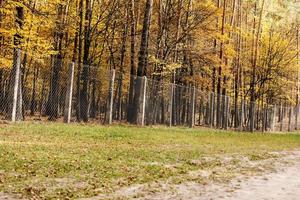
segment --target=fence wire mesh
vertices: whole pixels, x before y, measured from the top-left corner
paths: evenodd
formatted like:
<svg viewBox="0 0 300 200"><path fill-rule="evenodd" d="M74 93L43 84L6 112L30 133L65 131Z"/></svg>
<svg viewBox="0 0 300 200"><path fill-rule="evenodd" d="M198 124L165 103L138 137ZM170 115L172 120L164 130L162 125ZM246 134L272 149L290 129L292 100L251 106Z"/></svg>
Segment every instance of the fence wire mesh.
<svg viewBox="0 0 300 200"><path fill-rule="evenodd" d="M180 85L171 83L170 79L159 77L146 78L133 76L121 71L100 69L96 67L71 63L55 57L45 62L36 62L32 61L30 69L20 63L20 51L15 51L12 71L1 71L0 78L0 120L11 120L14 115L17 120L38 121L85 122L106 124L117 123L134 123L142 125L191 126L204 126L219 129L231 129L243 131L293 131L299 129L299 106L271 105L261 102L250 102L243 98L235 96L219 95L212 92L200 90L192 85Z"/></svg>

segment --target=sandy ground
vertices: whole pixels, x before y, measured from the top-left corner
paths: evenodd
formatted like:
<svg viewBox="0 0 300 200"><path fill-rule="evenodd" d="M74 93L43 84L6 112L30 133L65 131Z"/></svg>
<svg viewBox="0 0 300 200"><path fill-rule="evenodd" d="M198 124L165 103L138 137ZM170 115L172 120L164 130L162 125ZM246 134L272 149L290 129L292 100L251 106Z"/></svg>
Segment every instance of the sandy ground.
<svg viewBox="0 0 300 200"><path fill-rule="evenodd" d="M198 183L194 181L187 181L174 185L171 181L151 183L143 185L134 185L130 187L120 189L113 194L107 195L100 195L92 198L88 198L88 200L108 199L117 199L164 200L183 200L187 199L192 200L223 200L223 199L238 200L300 200L300 151L295 152L285 152L284 157L277 160L270 160L261 162L245 161L243 165L247 166L251 165L256 168L261 168L263 173L255 174L244 173L238 169L232 170L239 173L229 182L219 182L211 181L204 183ZM215 173L214 170L221 170L225 167L221 169L212 169L212 171L207 171L191 172L188 176L204 179ZM6 194L0 192L0 200L10 200L17 199L10 195ZM268 171L271 165L272 170ZM265 170L262 168L268 166Z"/></svg>
<svg viewBox="0 0 300 200"><path fill-rule="evenodd" d="M283 158L282 163L278 163L274 164L277 168L276 172L269 173L259 176L250 177L244 176L246 177L241 176L235 179L228 184L209 184L205 186L191 182L184 183L176 186L174 192L161 192L139 198L142 199L180 199L203 200L222 200L222 199L239 200L300 200L300 152L289 152L287 156ZM287 165L283 163L290 163Z"/></svg>
<svg viewBox="0 0 300 200"><path fill-rule="evenodd" d="M0 192L0 200L18 200L20 199L12 195L6 194L2 192Z"/></svg>
<svg viewBox="0 0 300 200"><path fill-rule="evenodd" d="M248 181L242 182L237 190L231 193L225 192L226 198L221 199L237 199L241 200L256 199L263 199L286 200L300 200L300 162L296 163L298 164L288 168L284 171L267 175L261 177L257 177L249 179ZM214 198L217 199L219 198Z"/></svg>
<svg viewBox="0 0 300 200"><path fill-rule="evenodd" d="M251 178L241 177L234 180L229 184L224 185L220 184L218 185L214 184L203 186L191 182L182 184L177 186L173 194L167 193L163 193L146 196L139 199L178 199L217 200L227 199L234 200L300 200L300 152L295 158L292 165L285 168L281 168L276 172L268 174L261 176L249 177Z"/></svg>
<svg viewBox="0 0 300 200"><path fill-rule="evenodd" d="M253 165L252 167L262 168L262 173L252 175L240 173L232 181L224 183L209 182L206 184L189 181L176 185L172 184L168 181L163 183L154 183L146 185L137 185L122 189L111 195L101 195L92 198L88 198L88 200L108 199L129 199L152 200L183 200L187 199L192 200L221 200L225 199L236 200L300 200L300 152L285 152L284 157L277 160L271 160L260 162L253 162L251 161L245 162L245 165ZM195 176L203 178L210 176L211 172L205 171L205 172L198 173L193 172ZM272 170L268 172L268 170L271 165ZM267 169L263 170L268 165Z"/></svg>

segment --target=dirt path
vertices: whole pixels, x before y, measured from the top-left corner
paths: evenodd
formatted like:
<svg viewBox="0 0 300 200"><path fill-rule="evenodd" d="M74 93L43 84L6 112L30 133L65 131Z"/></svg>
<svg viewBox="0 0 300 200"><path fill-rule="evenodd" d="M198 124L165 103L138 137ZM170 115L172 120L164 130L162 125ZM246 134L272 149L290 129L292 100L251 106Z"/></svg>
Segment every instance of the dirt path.
<svg viewBox="0 0 300 200"><path fill-rule="evenodd" d="M2 192L0 192L0 200L19 200L21 199L14 196L7 194L6 194Z"/></svg>
<svg viewBox="0 0 300 200"><path fill-rule="evenodd" d="M221 199L237 199L241 200L258 199L262 199L285 200L300 200L300 161L297 164L287 168L286 170L276 173L274 173L260 177L256 177L252 178L247 181L243 182L237 190L231 193L226 192L226 198Z"/></svg>
<svg viewBox="0 0 300 200"><path fill-rule="evenodd" d="M209 199L218 200L226 199L237 200L254 200L252 199L261 200L300 200L300 161L299 156L297 162L293 165L274 173L248 178L241 178L233 181L228 185L210 185L203 188L203 187L192 184L181 185L177 191L174 195L167 195L165 196L162 194L153 199L194 199L205 200Z"/></svg>
<svg viewBox="0 0 300 200"><path fill-rule="evenodd" d="M160 182L144 185L136 185L126 188L124 188L110 195L100 195L92 198L88 198L88 200L108 199L124 199L157 200L180 200L184 199L195 200L223 200L223 199L238 200L300 200L300 151L295 152L285 152L283 157L278 159L271 159L263 161L256 161L244 160L243 164L245 168L250 166L256 169L261 169L261 173L257 174L255 170L251 175L251 170L246 173L243 172L243 167L234 169L226 163L224 164L229 167L229 172L237 173L235 178L229 182L221 182L209 181L204 184L203 182L199 183L195 181L186 181L180 184L171 184L172 181ZM228 167L223 167L218 169L213 169L209 171L194 172L189 175L202 180L207 179L213 174L218 172L213 171L221 171Z"/></svg>
<svg viewBox="0 0 300 200"><path fill-rule="evenodd" d="M210 184L205 186L191 182L181 184L174 187L172 192L168 191L162 192L141 197L140 199L177 199L206 200L224 200L222 199L238 200L300 200L300 152L290 152L282 161L281 163L277 163L277 171L260 176L248 177L240 177L235 179L228 184ZM282 163L289 163L288 165Z"/></svg>

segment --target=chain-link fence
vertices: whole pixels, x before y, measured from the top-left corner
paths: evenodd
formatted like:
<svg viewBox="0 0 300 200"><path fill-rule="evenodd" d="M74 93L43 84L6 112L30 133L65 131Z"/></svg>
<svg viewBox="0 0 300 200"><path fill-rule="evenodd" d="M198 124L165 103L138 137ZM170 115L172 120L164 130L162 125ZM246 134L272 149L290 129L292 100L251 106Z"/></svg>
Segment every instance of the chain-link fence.
<svg viewBox="0 0 300 200"><path fill-rule="evenodd" d="M21 62L21 54L20 50L15 50L12 71L1 71L0 88L0 120L19 121L40 121L83 122L107 124L118 123L131 123L141 125L187 126L191 127L202 126L225 130L229 129L243 131L293 131L299 129L299 106L270 105L263 102L250 102L237 96L233 97L200 90L193 86L171 84L171 80L160 77L149 78L132 76L121 71L100 69L96 67L71 63L60 59L55 56L46 62L32 62L29 70Z"/></svg>

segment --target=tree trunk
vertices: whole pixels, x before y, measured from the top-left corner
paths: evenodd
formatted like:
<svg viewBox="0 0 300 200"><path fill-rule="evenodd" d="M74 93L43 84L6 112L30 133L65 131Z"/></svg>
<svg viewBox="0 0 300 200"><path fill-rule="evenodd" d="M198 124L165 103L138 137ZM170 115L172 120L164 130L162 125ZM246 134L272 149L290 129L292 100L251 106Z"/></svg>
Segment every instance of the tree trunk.
<svg viewBox="0 0 300 200"><path fill-rule="evenodd" d="M134 111L133 113L134 105L133 107L134 93L134 85L136 73L135 54L135 49L136 35L135 37L136 31L136 25L135 14L134 10L135 8L134 4L135 0L131 0L130 8L131 28L131 42L130 40L131 45L130 50L131 48L130 61L130 79L129 98L127 114L127 121L133 123L133 117Z"/></svg>
<svg viewBox="0 0 300 200"><path fill-rule="evenodd" d="M257 30L256 29L256 20L254 19L253 27L254 25L253 34L253 57L252 68L252 72L251 89L250 87L251 93L251 103L252 101L250 108L250 119L252 124L251 125L251 130L249 131L253 132L254 114L255 110L254 106L255 107L254 103L256 100L256 72L257 62L259 51L259 41L261 29L262 19L265 0L262 0L262 7L260 13L259 19L258 26ZM257 1L256 4L256 9L254 10L257 10ZM255 31L258 31L256 33L256 35L255 36Z"/></svg>
<svg viewBox="0 0 300 200"><path fill-rule="evenodd" d="M150 26L151 17L153 2L153 0L147 0L146 4L145 11L143 26L140 49L139 54L139 58L137 74L138 77L141 77L146 75L146 70L148 61L148 45ZM135 114L134 121L136 122L138 117L136 113L140 113L140 109L139 102L141 102L142 95L143 93L142 89L143 89L141 80L140 81L138 80L135 86L134 105L134 111L135 109L134 116ZM142 79L141 78L137 78L139 79Z"/></svg>
<svg viewBox="0 0 300 200"><path fill-rule="evenodd" d="M224 45L223 41L220 45L220 65L218 69L218 77L217 94L218 92L217 101L217 127L220 127L221 123L221 103L222 81L222 69L224 54ZM225 33L225 26L226 12L226 8L227 0L224 0L223 3L223 10L222 21L221 34L224 35Z"/></svg>
<svg viewBox="0 0 300 200"><path fill-rule="evenodd" d="M125 8L125 12L126 20L124 24L122 38L122 43L120 53L120 71L118 83L117 108L117 114L118 120L122 121L122 101L123 85L124 67L124 62L126 50L126 46L128 30L129 18L128 12L127 8Z"/></svg>
<svg viewBox="0 0 300 200"><path fill-rule="evenodd" d="M84 122L88 122L89 112L88 88L89 84L90 62L89 58L91 39L91 29L92 11L91 2L90 0L86 0L86 8L85 19L84 34L85 38L84 39L84 49L83 60L82 81L82 87L80 93L80 103L81 117Z"/></svg>
<svg viewBox="0 0 300 200"><path fill-rule="evenodd" d="M83 35L83 20L84 22L83 15L83 8L84 10L83 4L83 0L80 0L79 5L79 16L80 20L79 24L78 43L78 59L77 72L76 91L77 91L76 95L77 99L76 104L76 113L77 121L81 122L81 106L80 99L81 83L81 79L82 61L82 52L83 44L82 46L84 36Z"/></svg>
<svg viewBox="0 0 300 200"><path fill-rule="evenodd" d="M58 118L58 111L59 95L59 91L60 75L62 68L62 49L63 37L64 35L62 31L63 25L63 5L59 3L58 8L57 17L57 21L56 28L57 26L57 31L55 34L55 50L59 52L58 53L57 55L53 56L52 63L52 71L51 82L48 100L47 104L46 113L49 117L49 120L54 121Z"/></svg>

